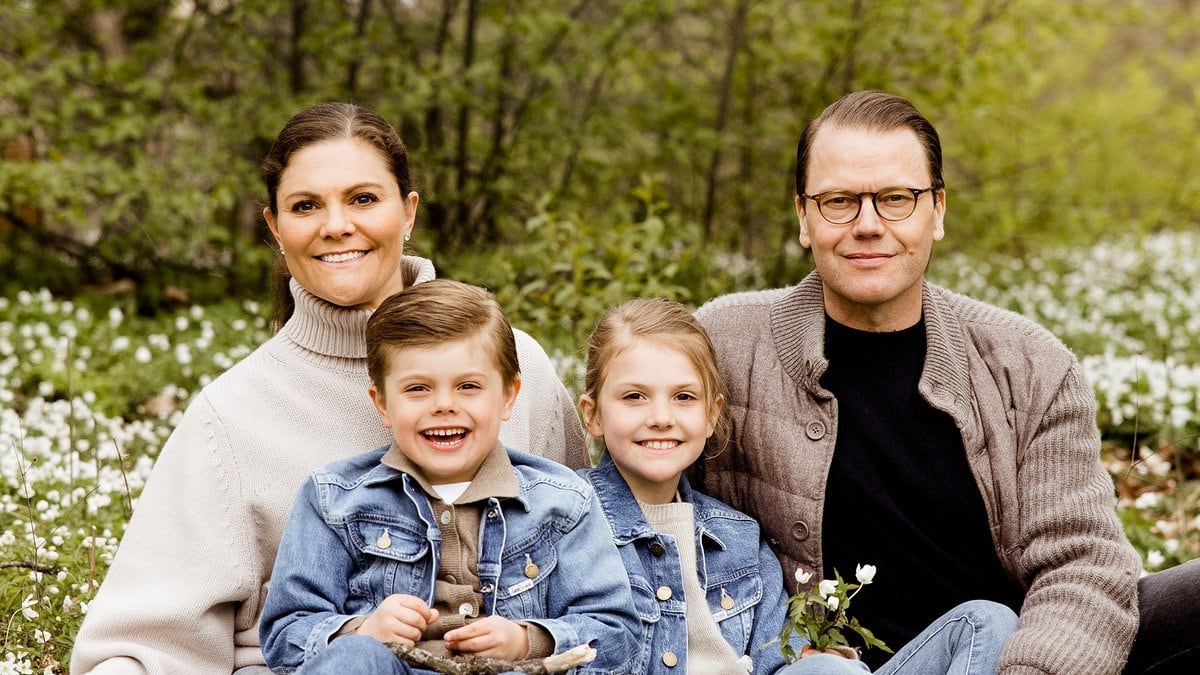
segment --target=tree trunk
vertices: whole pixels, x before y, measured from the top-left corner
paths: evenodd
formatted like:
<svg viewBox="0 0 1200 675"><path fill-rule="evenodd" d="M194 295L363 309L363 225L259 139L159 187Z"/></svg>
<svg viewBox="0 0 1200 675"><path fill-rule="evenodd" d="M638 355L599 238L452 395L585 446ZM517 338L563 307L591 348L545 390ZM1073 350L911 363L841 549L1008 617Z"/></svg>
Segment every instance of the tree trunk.
<svg viewBox="0 0 1200 675"><path fill-rule="evenodd" d="M468 206L467 184L470 176L469 140L471 101L463 101L459 107L456 125L456 149L453 164L456 177L451 212L452 216L446 232L442 232L444 244L450 241L470 241L475 239L475 234L472 230L473 224L468 222L470 218ZM474 63L476 34L479 6L478 0L468 0L466 23L464 33L462 74L469 84L470 71Z"/></svg>
<svg viewBox="0 0 1200 675"><path fill-rule="evenodd" d="M706 244L711 240L713 233L713 223L715 216L715 197L722 155L723 136L727 127L728 113L732 92L736 60L741 48L744 28L750 0L737 0L730 28L729 43L721 82L719 87L717 112L714 124L715 137L714 146L708 170L705 203L703 213L703 240Z"/></svg>

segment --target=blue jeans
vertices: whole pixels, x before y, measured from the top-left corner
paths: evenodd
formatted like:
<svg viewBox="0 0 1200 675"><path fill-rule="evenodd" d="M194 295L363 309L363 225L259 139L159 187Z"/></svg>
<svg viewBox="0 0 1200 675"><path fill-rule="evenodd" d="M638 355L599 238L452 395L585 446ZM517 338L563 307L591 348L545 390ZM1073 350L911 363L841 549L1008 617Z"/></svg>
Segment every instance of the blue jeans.
<svg viewBox="0 0 1200 675"><path fill-rule="evenodd" d="M993 675L1003 646L1017 625L1017 615L1006 606L991 601L975 600L957 606L933 622L875 672L884 675L900 674ZM785 675L859 675L870 671L864 663L828 654L817 654L802 659L780 672Z"/></svg>

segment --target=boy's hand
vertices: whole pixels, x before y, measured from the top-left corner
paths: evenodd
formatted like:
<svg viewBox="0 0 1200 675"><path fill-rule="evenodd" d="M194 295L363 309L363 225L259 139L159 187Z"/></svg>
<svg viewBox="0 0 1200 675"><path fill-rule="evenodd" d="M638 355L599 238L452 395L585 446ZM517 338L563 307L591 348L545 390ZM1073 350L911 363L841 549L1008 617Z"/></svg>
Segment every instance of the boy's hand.
<svg viewBox="0 0 1200 675"><path fill-rule="evenodd" d="M354 631L358 634L374 637L382 642L395 642L409 646L414 646L429 625L436 621L438 614L437 610L428 607L424 601L412 595L394 594L387 597Z"/></svg>
<svg viewBox="0 0 1200 675"><path fill-rule="evenodd" d="M518 660L526 658L529 652L528 627L498 615L490 615L467 625L448 632L443 636L448 649L452 652L478 655L497 659Z"/></svg>

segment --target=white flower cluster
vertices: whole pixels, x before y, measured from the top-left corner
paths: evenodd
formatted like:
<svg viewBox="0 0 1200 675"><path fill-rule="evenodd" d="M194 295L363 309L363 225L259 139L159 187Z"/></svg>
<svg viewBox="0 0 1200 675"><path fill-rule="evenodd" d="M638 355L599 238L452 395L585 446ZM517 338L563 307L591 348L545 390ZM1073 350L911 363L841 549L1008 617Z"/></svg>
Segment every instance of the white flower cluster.
<svg viewBox="0 0 1200 675"><path fill-rule="evenodd" d="M65 663L70 641L113 556L129 516L160 449L193 392L267 338L266 317L246 312L251 308L230 303L218 310L195 307L165 318L131 320L132 312L117 306L97 309L55 299L45 290L0 300L0 560L21 566L4 570L5 593L0 594L0 614L9 618L0 673L58 672L45 663Z"/></svg>

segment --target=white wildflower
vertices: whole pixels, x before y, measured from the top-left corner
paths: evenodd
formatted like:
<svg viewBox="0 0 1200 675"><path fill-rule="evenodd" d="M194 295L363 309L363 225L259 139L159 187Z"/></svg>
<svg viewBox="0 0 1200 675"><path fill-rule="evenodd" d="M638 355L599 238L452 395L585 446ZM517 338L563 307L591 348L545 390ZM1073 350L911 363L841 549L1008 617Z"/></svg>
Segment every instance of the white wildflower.
<svg viewBox="0 0 1200 675"><path fill-rule="evenodd" d="M838 609L840 601L838 597L834 595L830 595L830 596L826 598L826 603L829 609L835 611Z"/></svg>
<svg viewBox="0 0 1200 675"><path fill-rule="evenodd" d="M21 611L22 615L28 620L33 620L39 618L39 613L33 608L37 603L37 601L31 593L22 600Z"/></svg>
<svg viewBox="0 0 1200 675"><path fill-rule="evenodd" d="M868 564L866 565L858 565L856 568L856 577L860 584L864 585L871 584L876 573L876 566Z"/></svg>
<svg viewBox="0 0 1200 675"><path fill-rule="evenodd" d="M823 599L827 598L837 591L837 581L825 579L821 581L818 586L818 592Z"/></svg>
<svg viewBox="0 0 1200 675"><path fill-rule="evenodd" d="M798 567L795 572L795 579L799 585L806 585L812 577L812 572L805 571L804 569Z"/></svg>

